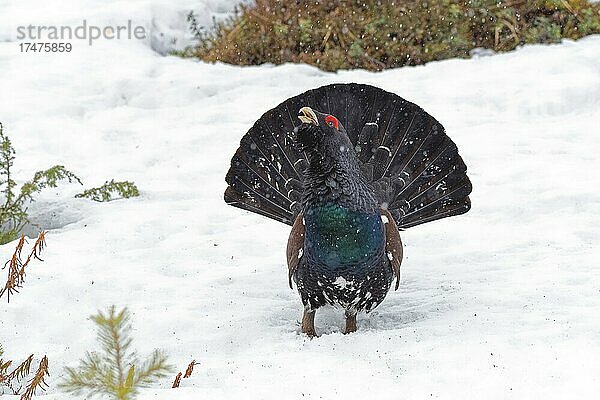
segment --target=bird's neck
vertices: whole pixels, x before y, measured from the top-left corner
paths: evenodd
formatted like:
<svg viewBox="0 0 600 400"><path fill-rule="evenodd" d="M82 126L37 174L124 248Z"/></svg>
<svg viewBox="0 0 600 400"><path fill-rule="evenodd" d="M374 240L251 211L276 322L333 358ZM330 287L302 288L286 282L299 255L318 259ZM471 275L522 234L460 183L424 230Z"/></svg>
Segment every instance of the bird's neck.
<svg viewBox="0 0 600 400"><path fill-rule="evenodd" d="M365 177L360 168L358 159L352 154L343 159L323 158L316 156L309 157L309 165L304 177L304 196L303 201L305 208L330 204L336 204L350 210L368 212L378 212L380 206L374 190Z"/></svg>

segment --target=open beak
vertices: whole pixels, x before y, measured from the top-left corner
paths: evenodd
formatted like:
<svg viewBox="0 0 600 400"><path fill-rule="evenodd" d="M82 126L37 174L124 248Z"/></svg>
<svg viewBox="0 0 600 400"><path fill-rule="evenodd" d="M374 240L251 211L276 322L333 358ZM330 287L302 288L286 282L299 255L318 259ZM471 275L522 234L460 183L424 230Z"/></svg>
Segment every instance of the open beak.
<svg viewBox="0 0 600 400"><path fill-rule="evenodd" d="M319 125L317 117L314 111L309 107L302 107L299 111L299 113L298 118L302 121L300 122L311 124L318 126Z"/></svg>

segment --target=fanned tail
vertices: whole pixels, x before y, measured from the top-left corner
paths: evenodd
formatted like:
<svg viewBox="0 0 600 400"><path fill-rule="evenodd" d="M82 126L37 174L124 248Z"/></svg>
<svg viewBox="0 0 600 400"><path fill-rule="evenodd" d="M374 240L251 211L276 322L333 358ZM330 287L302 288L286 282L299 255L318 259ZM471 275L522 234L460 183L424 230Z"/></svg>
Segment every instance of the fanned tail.
<svg viewBox="0 0 600 400"><path fill-rule="evenodd" d="M291 136L294 126L293 116L274 109L264 114L254 125L242 139L239 147L232 159L230 169L226 177L226 181L229 185L225 193L225 200L228 204L272 218L281 222L291 225L297 212L302 191L301 172L305 167L306 162L303 154L294 149Z"/></svg>
<svg viewBox="0 0 600 400"><path fill-rule="evenodd" d="M307 165L306 156L292 144L292 131L300 122L296 117L300 108L305 106L334 115L341 121L357 151L365 173L372 182L384 208L392 213L399 228L406 228L434 220L464 213L470 209L469 194L473 188L466 174L466 167L454 143L446 134L442 125L419 107L393 94L371 86L355 84L334 84L309 91L287 100L263 115L242 139L240 146L233 158L226 180L229 185L225 193L226 203L272 218L290 225L299 211L302 188L302 174Z"/></svg>

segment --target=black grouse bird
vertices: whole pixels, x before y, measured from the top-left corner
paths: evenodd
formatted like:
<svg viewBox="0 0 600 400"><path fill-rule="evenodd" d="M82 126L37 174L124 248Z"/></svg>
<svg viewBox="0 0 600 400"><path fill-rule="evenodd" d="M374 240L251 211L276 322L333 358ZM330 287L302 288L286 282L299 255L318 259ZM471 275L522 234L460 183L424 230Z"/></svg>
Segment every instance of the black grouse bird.
<svg viewBox="0 0 600 400"><path fill-rule="evenodd" d="M372 86L356 84L334 84L308 91L287 100L263 115L246 134L234 156L226 180L229 185L225 193L225 200L228 204L266 216L292 226L287 248L290 288L295 280L304 306L302 332L315 337L314 312L323 305L331 305L344 308L346 317L346 333L356 331L356 314L361 311L369 312L381 303L396 278L394 289L398 288L403 251L399 230L442 218L465 213L470 209L471 184L466 174L466 167L453 142L446 134L442 125L419 107L393 94Z"/></svg>

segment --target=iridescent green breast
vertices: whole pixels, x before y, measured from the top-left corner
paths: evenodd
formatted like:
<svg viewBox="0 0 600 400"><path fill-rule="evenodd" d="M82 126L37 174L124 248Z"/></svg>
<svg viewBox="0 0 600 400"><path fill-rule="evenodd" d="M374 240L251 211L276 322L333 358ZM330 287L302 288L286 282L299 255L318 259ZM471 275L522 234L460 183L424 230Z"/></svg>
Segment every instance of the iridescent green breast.
<svg viewBox="0 0 600 400"><path fill-rule="evenodd" d="M308 258L320 264L335 267L365 263L375 255L380 254L383 250L385 238L383 225L379 214L350 210L335 204L326 204L308 208L305 212L305 247Z"/></svg>

